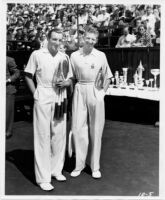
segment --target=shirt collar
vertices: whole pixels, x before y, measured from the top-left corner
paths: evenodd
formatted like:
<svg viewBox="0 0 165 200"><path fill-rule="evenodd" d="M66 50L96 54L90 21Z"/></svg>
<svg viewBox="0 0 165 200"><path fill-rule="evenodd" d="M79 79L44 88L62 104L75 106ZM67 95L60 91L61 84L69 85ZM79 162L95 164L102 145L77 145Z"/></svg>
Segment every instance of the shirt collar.
<svg viewBox="0 0 165 200"><path fill-rule="evenodd" d="M48 49L49 48L42 48L42 52L45 53L50 53ZM59 54L59 51L57 51L57 54Z"/></svg>
<svg viewBox="0 0 165 200"><path fill-rule="evenodd" d="M49 52L48 48L42 48L42 52L45 53L49 53Z"/></svg>
<svg viewBox="0 0 165 200"><path fill-rule="evenodd" d="M97 52L95 48L94 47L89 55L92 55L97 56ZM78 51L80 51L80 55L81 55L85 54L83 52L83 48L82 48Z"/></svg>

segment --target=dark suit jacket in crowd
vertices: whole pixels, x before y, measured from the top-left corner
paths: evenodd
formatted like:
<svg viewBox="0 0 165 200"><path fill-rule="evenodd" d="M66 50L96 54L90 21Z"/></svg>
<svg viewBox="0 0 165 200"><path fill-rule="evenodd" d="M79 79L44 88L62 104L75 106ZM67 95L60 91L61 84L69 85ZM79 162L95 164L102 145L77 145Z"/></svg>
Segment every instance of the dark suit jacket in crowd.
<svg viewBox="0 0 165 200"><path fill-rule="evenodd" d="M11 79L11 83L7 83L6 88L6 94L12 94L16 93L15 82L18 77L19 77L20 73L20 72L17 68L17 66L14 59L10 57L7 56L6 59L6 80L10 78Z"/></svg>

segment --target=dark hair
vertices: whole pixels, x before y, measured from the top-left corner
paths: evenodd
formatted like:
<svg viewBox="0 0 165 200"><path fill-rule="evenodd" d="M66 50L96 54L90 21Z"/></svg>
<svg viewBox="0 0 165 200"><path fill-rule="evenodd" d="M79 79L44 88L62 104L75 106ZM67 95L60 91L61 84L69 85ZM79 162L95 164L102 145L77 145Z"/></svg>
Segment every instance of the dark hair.
<svg viewBox="0 0 165 200"><path fill-rule="evenodd" d="M87 32L88 33L92 33L96 35L97 35L98 38L99 33L96 28L95 28L92 26L86 26L85 29L85 36Z"/></svg>
<svg viewBox="0 0 165 200"><path fill-rule="evenodd" d="M52 32L59 33L63 34L61 33L63 33L62 30L63 29L55 28L53 29L52 29L49 31L47 36L49 40L51 38Z"/></svg>
<svg viewBox="0 0 165 200"><path fill-rule="evenodd" d="M138 28L138 32L142 26L143 27L145 31L147 28L144 24L141 24Z"/></svg>

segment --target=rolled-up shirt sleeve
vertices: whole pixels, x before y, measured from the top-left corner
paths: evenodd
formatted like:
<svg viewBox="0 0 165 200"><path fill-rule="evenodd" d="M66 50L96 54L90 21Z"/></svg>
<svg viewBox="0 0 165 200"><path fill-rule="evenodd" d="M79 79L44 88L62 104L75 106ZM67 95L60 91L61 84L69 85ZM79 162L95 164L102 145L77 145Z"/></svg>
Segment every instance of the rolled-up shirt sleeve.
<svg viewBox="0 0 165 200"><path fill-rule="evenodd" d="M24 71L25 73L29 73L33 75L35 74L37 67L37 58L36 51L34 51L31 55L28 62L26 67Z"/></svg>

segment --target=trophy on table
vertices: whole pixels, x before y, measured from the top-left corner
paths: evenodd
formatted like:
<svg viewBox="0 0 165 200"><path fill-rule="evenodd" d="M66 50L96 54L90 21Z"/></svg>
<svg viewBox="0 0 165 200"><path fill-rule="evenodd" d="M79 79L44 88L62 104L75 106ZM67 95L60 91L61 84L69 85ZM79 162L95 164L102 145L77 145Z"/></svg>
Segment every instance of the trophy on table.
<svg viewBox="0 0 165 200"><path fill-rule="evenodd" d="M151 89L152 88L154 79L152 78L149 79L150 85Z"/></svg>
<svg viewBox="0 0 165 200"><path fill-rule="evenodd" d="M140 89L142 87L144 83L143 82L144 79L142 78L143 74L144 68L142 65L141 60L140 63L135 73L134 78L135 86L139 87Z"/></svg>
<svg viewBox="0 0 165 200"><path fill-rule="evenodd" d="M145 82L148 89L149 84L149 80L145 80Z"/></svg>
<svg viewBox="0 0 165 200"><path fill-rule="evenodd" d="M119 87L119 72L117 71L115 71L115 77L116 87Z"/></svg>
<svg viewBox="0 0 165 200"><path fill-rule="evenodd" d="M127 76L128 68L122 68L123 72L123 80L125 87L127 84Z"/></svg>
<svg viewBox="0 0 165 200"><path fill-rule="evenodd" d="M160 69L151 69L151 73L154 77L154 89L157 89L157 84L156 86L157 81L157 77L160 73Z"/></svg>

